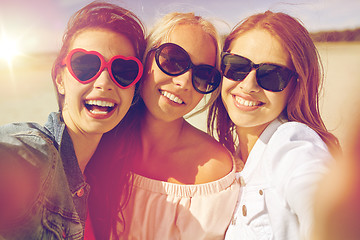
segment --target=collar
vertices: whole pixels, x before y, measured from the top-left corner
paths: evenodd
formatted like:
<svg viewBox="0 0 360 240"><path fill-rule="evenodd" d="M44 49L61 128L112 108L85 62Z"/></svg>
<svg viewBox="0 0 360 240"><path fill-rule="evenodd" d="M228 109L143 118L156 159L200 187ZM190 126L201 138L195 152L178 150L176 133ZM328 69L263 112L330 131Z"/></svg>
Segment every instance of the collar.
<svg viewBox="0 0 360 240"><path fill-rule="evenodd" d="M61 145L64 131L65 131L66 126L63 120L62 121L61 113L59 112L53 112L49 114L47 123L46 123L44 127L50 132L53 139L56 143L57 145L56 147L58 150Z"/></svg>
<svg viewBox="0 0 360 240"><path fill-rule="evenodd" d="M264 151L272 136L278 128L280 126L285 122L288 120L281 118L277 118L271 122L265 129L261 134L249 154L248 158L244 167L241 173L241 174L245 180L246 181L248 181L259 166L259 161L261 161Z"/></svg>
<svg viewBox="0 0 360 240"><path fill-rule="evenodd" d="M61 112L54 112L49 115L47 123L45 124L45 128L50 132L53 137L56 144L62 160L63 166L69 185L71 191L73 195L80 189L86 185L84 177L80 169L73 145L72 140L67 130L66 131L66 126L61 116Z"/></svg>

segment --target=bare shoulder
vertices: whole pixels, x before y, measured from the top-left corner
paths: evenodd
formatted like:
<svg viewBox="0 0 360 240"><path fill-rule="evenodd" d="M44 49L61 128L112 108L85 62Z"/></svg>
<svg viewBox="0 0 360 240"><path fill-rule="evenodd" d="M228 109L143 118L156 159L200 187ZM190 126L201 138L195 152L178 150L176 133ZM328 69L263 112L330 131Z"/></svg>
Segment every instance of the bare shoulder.
<svg viewBox="0 0 360 240"><path fill-rule="evenodd" d="M188 130L189 137L188 135L189 142L193 147L194 159L196 162L198 170L196 177L196 183L199 184L208 182L215 181L222 178L230 173L233 167L233 160L231 155L229 151L216 140L206 133L193 127Z"/></svg>

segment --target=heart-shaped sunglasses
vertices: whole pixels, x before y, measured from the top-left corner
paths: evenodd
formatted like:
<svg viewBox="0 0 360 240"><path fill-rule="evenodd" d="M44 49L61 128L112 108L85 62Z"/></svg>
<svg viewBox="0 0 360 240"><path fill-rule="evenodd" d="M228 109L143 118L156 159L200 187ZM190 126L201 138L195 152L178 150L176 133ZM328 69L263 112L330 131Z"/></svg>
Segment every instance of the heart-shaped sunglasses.
<svg viewBox="0 0 360 240"><path fill-rule="evenodd" d="M142 75L143 71L143 66L140 60L133 56L125 57L121 55L117 55L112 57L107 63L104 58L99 52L95 51L87 51L83 49L78 48L70 51L66 57L63 61L63 65L66 65L69 71L73 77L81 83L84 84L88 83L98 78L102 71L107 68L111 78L114 83L119 87L123 89L129 88L137 83L140 79Z"/></svg>

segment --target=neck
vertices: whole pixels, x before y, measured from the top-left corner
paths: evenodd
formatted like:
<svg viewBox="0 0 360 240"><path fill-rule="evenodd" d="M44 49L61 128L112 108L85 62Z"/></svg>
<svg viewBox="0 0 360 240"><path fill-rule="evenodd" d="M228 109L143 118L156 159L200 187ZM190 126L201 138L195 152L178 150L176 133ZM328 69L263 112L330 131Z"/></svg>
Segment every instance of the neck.
<svg viewBox="0 0 360 240"><path fill-rule="evenodd" d="M257 140L258 140L261 134L264 130L268 124L265 125L256 127L237 127L236 130L239 142L240 156L244 163L246 163L248 157Z"/></svg>
<svg viewBox="0 0 360 240"><path fill-rule="evenodd" d="M165 145L167 149L171 149L174 147L178 146L179 140L185 123L187 122L182 118L180 118L170 122L163 121L159 119L154 118L149 112L146 112L144 121L141 127L141 133L143 145L143 149L144 155L147 151L147 149L163 149Z"/></svg>
<svg viewBox="0 0 360 240"><path fill-rule="evenodd" d="M75 152L81 172L84 173L85 168L95 151L98 145L103 134L87 134L79 132L74 132L71 128L67 128L70 136L72 140Z"/></svg>

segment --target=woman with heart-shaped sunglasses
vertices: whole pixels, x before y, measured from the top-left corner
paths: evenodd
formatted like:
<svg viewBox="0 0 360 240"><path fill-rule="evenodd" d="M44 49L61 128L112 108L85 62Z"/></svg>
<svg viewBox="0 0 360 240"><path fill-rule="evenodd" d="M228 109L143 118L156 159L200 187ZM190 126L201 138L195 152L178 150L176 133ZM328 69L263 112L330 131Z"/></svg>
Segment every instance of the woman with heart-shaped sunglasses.
<svg viewBox="0 0 360 240"><path fill-rule="evenodd" d="M237 176L242 184L235 214L227 231L225 239L273 239L284 240L309 239L313 222L313 200L317 182L321 178L340 148L337 138L326 129L320 115L318 97L321 80L321 69L319 56L308 32L298 20L286 14L267 12L253 15L242 21L226 38L222 55L221 66L223 76L221 94L210 108L208 121L212 134L218 136L221 143L228 148L243 167L238 169Z"/></svg>
<svg viewBox="0 0 360 240"><path fill-rule="evenodd" d="M52 75L58 98L59 112L51 113L45 126L33 123L10 124L0 127L0 239L83 239L87 214L87 200L89 195L91 176L86 178L84 172L103 135L119 124L133 102L136 85L142 76L143 70L141 62L146 45L143 26L140 20L130 11L110 3L94 2L77 11L69 22L68 27L63 39L63 44L53 66ZM93 237L92 228L86 228L87 239ZM121 191L121 185L119 181L117 190Z"/></svg>

